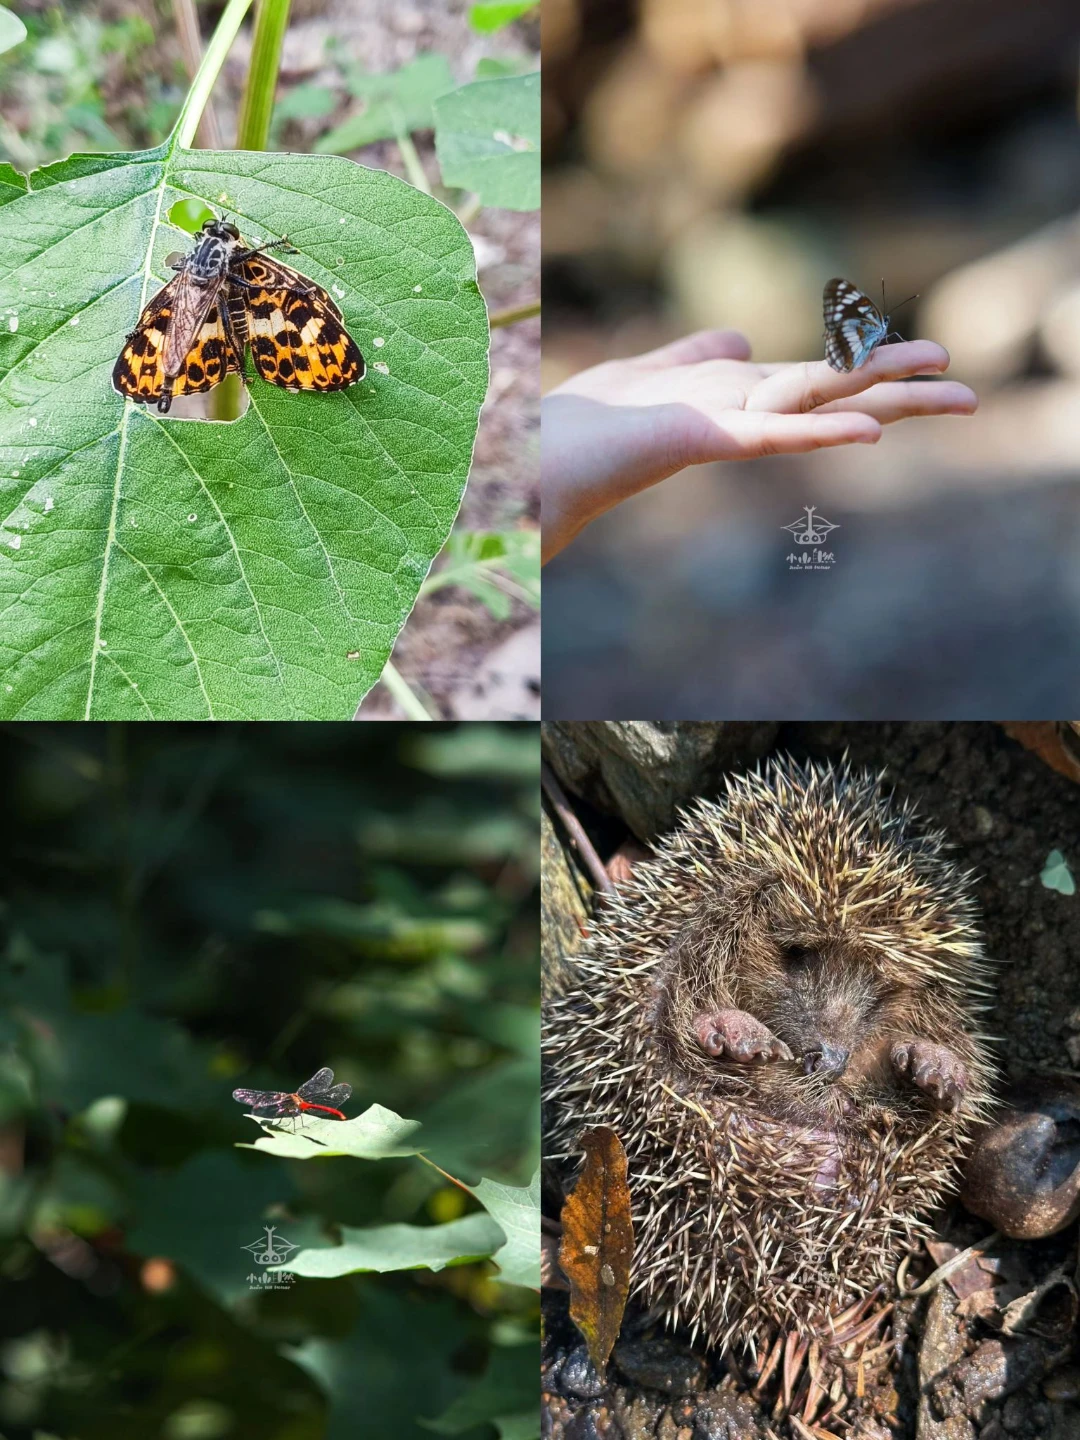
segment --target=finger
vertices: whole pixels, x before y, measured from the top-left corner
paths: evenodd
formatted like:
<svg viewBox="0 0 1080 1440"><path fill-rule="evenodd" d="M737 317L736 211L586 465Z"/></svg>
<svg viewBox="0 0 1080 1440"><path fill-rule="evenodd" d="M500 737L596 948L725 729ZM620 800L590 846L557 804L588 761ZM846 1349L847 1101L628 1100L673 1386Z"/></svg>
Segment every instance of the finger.
<svg viewBox="0 0 1080 1440"><path fill-rule="evenodd" d="M978 397L970 388L957 382L943 381L933 384L901 382L882 382L859 395L836 400L818 408L814 414L842 413L856 410L872 416L883 425L907 418L947 414L970 415L978 409Z"/></svg>
<svg viewBox="0 0 1080 1440"><path fill-rule="evenodd" d="M845 444L873 444L881 437L881 426L872 416L858 412L826 414L788 414L776 413L764 414L742 411L725 415L725 430L737 448L737 456L729 452L726 458L754 458L759 456L802 453Z"/></svg>
<svg viewBox="0 0 1080 1440"><path fill-rule="evenodd" d="M684 337L665 346L636 357L636 362L646 367L670 367L716 359L748 360L751 353L750 342L739 332L728 330L705 330Z"/></svg>
<svg viewBox="0 0 1080 1440"><path fill-rule="evenodd" d="M938 374L947 368L950 358L945 348L929 341L914 341L891 345L880 345L866 364L850 372L835 372L825 361L796 364L776 369L754 388L747 402L747 409L778 411L788 413L811 411L836 400L863 392L879 382L901 380L917 373Z"/></svg>

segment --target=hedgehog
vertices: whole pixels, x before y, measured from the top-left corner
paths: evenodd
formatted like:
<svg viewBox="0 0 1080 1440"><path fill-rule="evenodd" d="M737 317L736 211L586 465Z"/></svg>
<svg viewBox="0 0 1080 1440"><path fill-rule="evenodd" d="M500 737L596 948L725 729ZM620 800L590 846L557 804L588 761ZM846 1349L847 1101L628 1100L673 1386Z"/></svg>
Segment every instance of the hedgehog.
<svg viewBox="0 0 1080 1440"><path fill-rule="evenodd" d="M791 1331L830 1350L830 1316L894 1283L897 1264L931 1230L930 1217L955 1190L969 1138L992 1111L995 1072L981 1022L989 1003L992 968L983 951L970 875L953 862L944 835L921 825L910 805L897 803L879 777L851 769L845 759L837 764L798 763L783 757L727 782L719 801L697 800L627 882L603 901L571 983L547 997L545 1024L545 1154L568 1174L582 1128L607 1124L625 1145L635 1237L630 1293L648 1310L712 1349L735 1347L757 1361L763 1348Z"/></svg>

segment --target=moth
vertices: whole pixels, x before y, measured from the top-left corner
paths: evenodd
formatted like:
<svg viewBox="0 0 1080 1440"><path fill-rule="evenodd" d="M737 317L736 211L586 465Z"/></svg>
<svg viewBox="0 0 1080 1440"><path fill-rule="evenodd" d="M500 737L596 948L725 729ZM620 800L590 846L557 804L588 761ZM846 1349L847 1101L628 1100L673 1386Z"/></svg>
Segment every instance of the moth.
<svg viewBox="0 0 1080 1440"><path fill-rule="evenodd" d="M853 284L841 278L834 278L827 282L823 296L825 332L825 357L830 367L839 372L850 372L868 361L876 348L894 333L889 330L890 316L884 313L884 281L882 285L882 310ZM907 304L915 295L901 303Z"/></svg>
<svg viewBox="0 0 1080 1440"><path fill-rule="evenodd" d="M362 379L366 368L362 354L344 326L342 314L325 289L266 253L278 248L297 253L284 239L247 247L235 225L220 219L206 221L191 251L170 264L178 273L146 305L113 368L112 384L120 394L168 413L174 396L208 391L233 372L249 383L244 361L249 347L256 372L267 381L288 390L342 390Z"/></svg>

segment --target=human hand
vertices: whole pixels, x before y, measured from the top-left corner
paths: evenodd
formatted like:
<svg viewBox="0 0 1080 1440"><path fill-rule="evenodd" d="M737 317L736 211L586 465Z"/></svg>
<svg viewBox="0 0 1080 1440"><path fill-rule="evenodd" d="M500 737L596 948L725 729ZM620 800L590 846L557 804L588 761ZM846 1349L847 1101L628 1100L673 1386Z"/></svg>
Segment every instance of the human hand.
<svg viewBox="0 0 1080 1440"><path fill-rule="evenodd" d="M884 425L915 416L974 413L978 402L973 391L958 382L909 383L912 376L943 373L950 361L945 348L926 340L879 346L865 366L849 373L836 373L823 361L776 364L753 364L747 339L734 331L702 331L647 354L597 365L572 377L545 397L542 409L543 558L545 562L571 541L590 521L630 496L696 463L802 452L848 443L877 443Z"/></svg>

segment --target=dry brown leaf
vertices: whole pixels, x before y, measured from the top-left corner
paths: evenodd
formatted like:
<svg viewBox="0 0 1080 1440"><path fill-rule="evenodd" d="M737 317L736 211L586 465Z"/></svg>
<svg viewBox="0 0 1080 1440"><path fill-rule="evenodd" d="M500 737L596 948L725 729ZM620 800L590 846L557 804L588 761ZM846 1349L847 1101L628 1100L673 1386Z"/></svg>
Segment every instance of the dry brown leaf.
<svg viewBox="0 0 1080 1440"><path fill-rule="evenodd" d="M563 1236L559 1260L571 1287L570 1315L586 1342L590 1357L602 1379L620 1327L628 1293L633 1240L625 1151L616 1133L607 1127L595 1127L580 1137L586 1156L584 1170L562 1210Z"/></svg>

